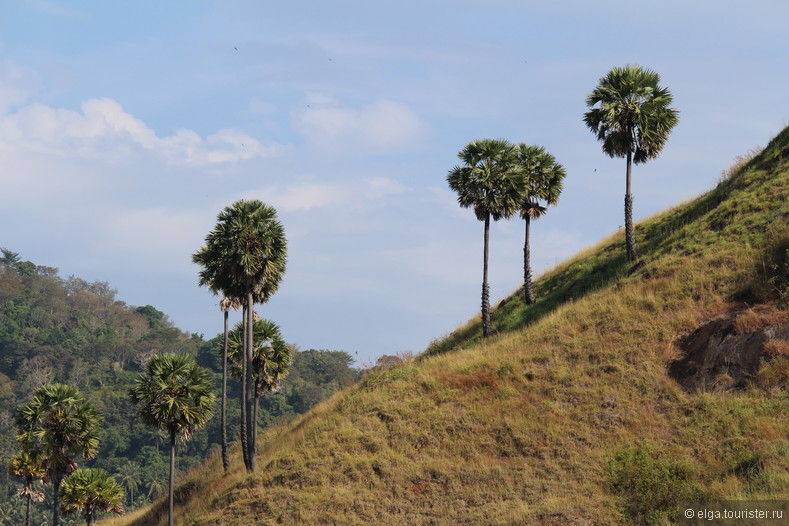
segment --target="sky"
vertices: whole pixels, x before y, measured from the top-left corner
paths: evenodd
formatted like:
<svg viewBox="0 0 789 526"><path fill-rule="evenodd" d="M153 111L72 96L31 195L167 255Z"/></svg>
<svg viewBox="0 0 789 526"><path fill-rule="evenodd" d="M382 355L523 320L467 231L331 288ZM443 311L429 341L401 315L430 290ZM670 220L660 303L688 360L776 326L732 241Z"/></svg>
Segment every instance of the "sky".
<svg viewBox="0 0 789 526"><path fill-rule="evenodd" d="M197 267L190 262L222 209L239 199L259 199L276 207L288 240L288 267L278 293L257 311L279 324L286 339L302 348L345 350L365 365L382 355L419 351L479 312L484 227L447 186L446 173L459 162L456 153L472 139L499 138L545 146L568 171L559 205L532 225L532 267L540 273L623 227L624 160L607 158L582 120L586 97L610 68L634 63L655 70L672 93L681 118L659 158L634 168L635 219L645 218L710 189L736 156L765 143L789 123L789 3L782 0L584 1L447 0L135 1L0 0L0 245L39 265L58 267L61 275L108 282L128 305L152 305L166 313L177 327L210 338L222 330L218 299L198 286ZM491 230L491 295L499 299L514 291L522 281L523 220L495 222Z"/></svg>

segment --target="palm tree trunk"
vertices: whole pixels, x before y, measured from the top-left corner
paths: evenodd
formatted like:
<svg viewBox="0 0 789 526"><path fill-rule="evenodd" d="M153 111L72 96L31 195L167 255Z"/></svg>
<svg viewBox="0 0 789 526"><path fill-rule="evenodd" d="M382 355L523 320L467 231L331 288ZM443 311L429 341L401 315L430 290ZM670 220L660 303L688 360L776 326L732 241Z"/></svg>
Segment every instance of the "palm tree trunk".
<svg viewBox="0 0 789 526"><path fill-rule="evenodd" d="M636 248L632 215L633 209L633 196L631 192L631 176L632 154L629 150L627 156L626 184L625 207L625 230L627 261L634 262L638 259Z"/></svg>
<svg viewBox="0 0 789 526"><path fill-rule="evenodd" d="M225 472L229 470L229 457L227 439L226 408L227 396L227 373L228 333L229 329L228 324L228 319L229 313L225 309L224 316L224 332L223 355L222 386L221 415L221 446L223 467Z"/></svg>
<svg viewBox="0 0 789 526"><path fill-rule="evenodd" d="M87 526L91 526L95 523L94 522L93 514L87 514L85 517Z"/></svg>
<svg viewBox="0 0 789 526"><path fill-rule="evenodd" d="M254 431L252 436L253 452L256 457L257 449L257 427L259 408L259 401L260 397L255 390L254 403L254 409L253 420L254 424L253 427Z"/></svg>
<svg viewBox="0 0 789 526"><path fill-rule="evenodd" d="M484 232L484 247L483 270L482 299L481 303L482 317L482 324L483 336L487 338L491 333L490 304L488 278L489 239L490 219L490 214L487 214L485 219Z"/></svg>
<svg viewBox="0 0 789 526"><path fill-rule="evenodd" d="M170 434L171 441L170 444L170 462L169 485L168 517L168 526L173 526L174 504L174 486L175 464L176 440L175 435L175 431L171 429Z"/></svg>
<svg viewBox="0 0 789 526"><path fill-rule="evenodd" d="M27 500L26 509L25 522L25 526L30 526L31 503L31 499L32 500L30 495L28 495Z"/></svg>
<svg viewBox="0 0 789 526"><path fill-rule="evenodd" d="M249 471L250 467L248 452L247 417L247 407L245 401L247 383L246 376L246 349L247 345L246 330L248 324L247 313L249 308L245 301L242 311L242 355L240 360L241 364L241 412L240 435L243 461L246 469Z"/></svg>
<svg viewBox="0 0 789 526"><path fill-rule="evenodd" d="M530 218L528 214L525 214L525 227L524 256L524 299L527 305L535 304L535 296L532 278L532 272L530 264Z"/></svg>
<svg viewBox="0 0 789 526"><path fill-rule="evenodd" d="M53 526L59 526L59 490L61 483L60 477L56 475L53 481Z"/></svg>
<svg viewBox="0 0 789 526"><path fill-rule="evenodd" d="M247 302L249 306L247 313L247 333L246 331L247 344L245 360L247 368L245 372L246 384L245 402L247 406L247 416L249 420L247 424L247 430L248 436L247 441L250 449L248 453L249 459L249 472L255 472L257 465L256 452L254 449L254 436L256 432L256 426L253 420L254 386L252 371L253 333L253 293L251 287L247 287Z"/></svg>

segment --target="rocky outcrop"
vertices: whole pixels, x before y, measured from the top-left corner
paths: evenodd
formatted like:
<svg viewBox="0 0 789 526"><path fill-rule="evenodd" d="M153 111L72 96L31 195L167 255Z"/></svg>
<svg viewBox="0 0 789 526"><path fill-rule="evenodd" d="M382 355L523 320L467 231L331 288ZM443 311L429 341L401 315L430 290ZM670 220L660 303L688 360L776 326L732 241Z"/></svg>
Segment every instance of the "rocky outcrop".
<svg viewBox="0 0 789 526"><path fill-rule="evenodd" d="M781 342L782 346L789 345L789 313L770 306L758 306L717 318L703 325L689 335L675 342L684 355L669 366L669 375L689 391L736 388L743 388L756 375L764 359L772 359L764 351L776 345L770 342Z"/></svg>

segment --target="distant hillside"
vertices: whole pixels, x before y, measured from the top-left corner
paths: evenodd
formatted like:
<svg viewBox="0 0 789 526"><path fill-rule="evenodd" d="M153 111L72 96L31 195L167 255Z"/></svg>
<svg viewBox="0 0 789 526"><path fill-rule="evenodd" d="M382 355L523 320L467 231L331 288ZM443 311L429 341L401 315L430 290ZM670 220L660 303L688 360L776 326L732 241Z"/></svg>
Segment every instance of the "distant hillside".
<svg viewBox="0 0 789 526"><path fill-rule="evenodd" d="M789 128L709 193L639 224L636 229L642 264L627 265L620 232L538 279L538 304L526 307L517 293L501 302L492 317L496 337L481 340L478 319L432 344L420 360L369 370L362 381L290 424L269 431L262 442L259 472L247 477L237 455L232 475L223 476L216 457L181 481L176 512L182 525L283 524L472 525L485 524L660 524L672 519L680 502L718 498L741 499L789 499L789 342L778 339L757 349L757 369L739 388L718 373L706 390L686 390L666 372L681 357L693 332L719 316L730 316L739 335L789 323L789 314L778 306L789 298ZM160 504L109 524L164 525L167 508Z"/></svg>
<svg viewBox="0 0 789 526"><path fill-rule="evenodd" d="M150 305L139 307L129 306L115 299L116 292L105 282L88 282L76 277L61 278L55 268L39 266L5 248L0 259L0 467L0 524L23 524L24 501L15 495L21 483L8 475L7 466L18 449L13 419L17 406L28 401L36 388L54 381L76 385L97 407L104 417L98 457L90 462L78 461L82 466L103 468L116 475L133 478L134 507L129 499L125 506L132 508L146 504L166 490L167 474L166 437L143 427L128 399L127 391L147 360L159 352L189 353L212 372L217 386L221 385L221 335L206 342L201 335L185 333L174 327L165 314ZM341 351L308 350L297 354L291 372L279 393L262 397L259 423L265 425L303 413L359 377L351 356ZM179 469L200 465L220 441L220 425L217 415L187 443L179 447ZM240 418L239 392L235 381L230 381L228 420L232 439ZM34 524L40 524L50 513L42 503L34 507ZM83 523L78 516L64 518L66 524ZM217 328L222 329L221 313L217 312Z"/></svg>

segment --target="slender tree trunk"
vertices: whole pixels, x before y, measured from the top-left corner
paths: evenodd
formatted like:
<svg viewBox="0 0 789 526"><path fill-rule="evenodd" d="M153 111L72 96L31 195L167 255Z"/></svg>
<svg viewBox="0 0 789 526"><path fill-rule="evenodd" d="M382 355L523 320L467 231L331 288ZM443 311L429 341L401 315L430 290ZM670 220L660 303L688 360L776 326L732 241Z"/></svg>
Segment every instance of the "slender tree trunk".
<svg viewBox="0 0 789 526"><path fill-rule="evenodd" d="M627 156L626 183L625 208L625 231L626 245L627 261L634 262L638 259L635 240L633 221L632 217L633 209L633 196L631 192L631 176L632 154L629 150Z"/></svg>
<svg viewBox="0 0 789 526"><path fill-rule="evenodd" d="M170 433L170 462L169 485L168 517L168 526L173 526L174 522L174 487L175 465L176 442L175 431L171 430Z"/></svg>
<svg viewBox="0 0 789 526"><path fill-rule="evenodd" d="M60 476L56 475L53 479L53 526L59 526L60 522L59 511L59 491L61 484L62 480Z"/></svg>
<svg viewBox="0 0 789 526"><path fill-rule="evenodd" d="M30 526L31 503L32 498L28 495L27 499L26 508L25 522L25 526Z"/></svg>
<svg viewBox="0 0 789 526"><path fill-rule="evenodd" d="M527 305L535 304L535 296L532 277L532 272L530 264L530 216L526 213L525 222L525 237L523 253L524 251L524 299Z"/></svg>
<svg viewBox="0 0 789 526"><path fill-rule="evenodd" d="M241 367L241 412L240 435L243 461L246 469L250 470L247 427L247 420L246 391L247 385L246 374L247 362L246 364L247 344L246 332L248 323L247 314L249 308L245 301L242 311L242 356L240 357Z"/></svg>
<svg viewBox="0 0 789 526"><path fill-rule="evenodd" d="M247 332L246 367L245 376L247 384L246 386L245 401L247 408L247 414L248 422L247 427L249 451L249 472L255 472L257 465L256 451L254 449L254 436L256 433L256 426L253 420L254 386L252 371L253 337L253 294L251 288L247 289L247 302L249 306L247 313Z"/></svg>
<svg viewBox="0 0 789 526"><path fill-rule="evenodd" d="M484 229L484 247L483 270L483 277L481 305L482 315L482 324L483 336L487 338L491 333L490 304L490 297L488 279L489 240L490 218L490 214L486 214Z"/></svg>
<svg viewBox="0 0 789 526"><path fill-rule="evenodd" d="M257 454L257 431L259 408L259 402L260 396L258 395L256 389L254 399L254 410L253 419L254 425L253 427L255 431L252 437L253 448L252 448L255 455Z"/></svg>
<svg viewBox="0 0 789 526"><path fill-rule="evenodd" d="M93 514L86 514L85 519L86 517L86 522L87 526L92 526L94 523L94 519Z"/></svg>
<svg viewBox="0 0 789 526"><path fill-rule="evenodd" d="M224 313L224 332L223 355L222 384L221 417L221 446L223 467L225 472L229 470L229 458L227 438L226 408L227 398L227 374L228 334L229 330L228 321L229 314L227 310Z"/></svg>

